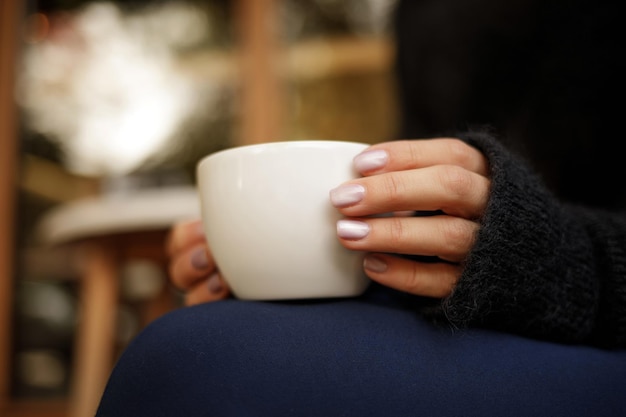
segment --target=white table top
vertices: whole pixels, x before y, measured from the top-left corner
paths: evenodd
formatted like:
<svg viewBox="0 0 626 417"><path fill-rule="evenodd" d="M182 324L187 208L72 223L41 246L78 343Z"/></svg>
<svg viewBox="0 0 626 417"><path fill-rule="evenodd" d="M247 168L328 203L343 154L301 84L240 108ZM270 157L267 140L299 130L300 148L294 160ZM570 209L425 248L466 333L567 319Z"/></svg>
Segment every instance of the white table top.
<svg viewBox="0 0 626 417"><path fill-rule="evenodd" d="M172 187L155 188L82 199L58 206L45 214L37 228L37 239L44 244L56 244L84 238L124 232L155 230L169 227L178 221L200 218L200 206L196 188L192 186Z"/></svg>

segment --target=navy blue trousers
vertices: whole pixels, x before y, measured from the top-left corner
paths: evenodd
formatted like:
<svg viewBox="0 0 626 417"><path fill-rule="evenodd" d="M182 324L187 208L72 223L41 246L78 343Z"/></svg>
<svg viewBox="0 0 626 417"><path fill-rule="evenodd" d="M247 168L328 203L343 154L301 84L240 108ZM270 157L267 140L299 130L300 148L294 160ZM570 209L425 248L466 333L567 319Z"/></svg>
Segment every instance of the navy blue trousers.
<svg viewBox="0 0 626 417"><path fill-rule="evenodd" d="M446 416L593 416L626 416L626 351L607 351L581 346L565 346L482 330L452 331L435 327L401 305L364 297L357 299L324 300L304 302L257 302L228 300L175 310L152 323L139 334L120 357L110 377L98 410L97 417L220 416L353 416L357 417Z"/></svg>

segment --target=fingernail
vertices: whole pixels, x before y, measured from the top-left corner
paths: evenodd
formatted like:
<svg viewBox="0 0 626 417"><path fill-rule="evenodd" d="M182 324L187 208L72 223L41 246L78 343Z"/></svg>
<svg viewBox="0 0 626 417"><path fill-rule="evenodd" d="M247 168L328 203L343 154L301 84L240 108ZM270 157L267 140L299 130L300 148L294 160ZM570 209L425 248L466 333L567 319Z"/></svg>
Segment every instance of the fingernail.
<svg viewBox="0 0 626 417"><path fill-rule="evenodd" d="M337 235L342 238L347 239L361 239L365 237L369 234L370 228L368 224L364 222L352 220L339 220L337 223Z"/></svg>
<svg viewBox="0 0 626 417"><path fill-rule="evenodd" d="M347 185L342 185L330 191L330 199L333 206L338 207L344 207L349 206L355 204L359 202L363 199L365 193L365 189L362 185L356 184L345 184Z"/></svg>
<svg viewBox="0 0 626 417"><path fill-rule="evenodd" d="M198 270L203 270L209 266L207 255L204 247L198 247L193 251L191 258L191 263L194 268Z"/></svg>
<svg viewBox="0 0 626 417"><path fill-rule="evenodd" d="M355 157L353 162L356 169L360 172L367 172L377 170L384 167L388 160L388 153L383 150L378 149L374 150L365 151Z"/></svg>
<svg viewBox="0 0 626 417"><path fill-rule="evenodd" d="M363 262L364 269L377 273L382 273L387 271L388 265L382 258L372 255L366 255Z"/></svg>
<svg viewBox="0 0 626 417"><path fill-rule="evenodd" d="M214 293L218 293L221 291L223 287L222 282L220 278L218 273L213 273L208 279L207 285L210 292L216 294Z"/></svg>

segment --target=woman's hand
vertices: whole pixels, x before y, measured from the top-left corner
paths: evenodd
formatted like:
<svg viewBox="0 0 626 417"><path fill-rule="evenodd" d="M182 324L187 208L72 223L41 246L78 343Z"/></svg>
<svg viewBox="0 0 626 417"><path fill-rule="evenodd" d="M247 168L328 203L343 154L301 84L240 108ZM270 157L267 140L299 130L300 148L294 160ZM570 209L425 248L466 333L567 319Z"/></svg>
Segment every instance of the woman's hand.
<svg viewBox="0 0 626 417"><path fill-rule="evenodd" d="M330 192L331 203L347 218L337 222L337 233L342 245L349 249L369 252L364 259L364 271L373 280L395 289L419 295L442 298L449 295L460 277L463 261L473 246L479 225L477 221L486 207L490 185L487 160L478 150L457 139L440 138L438 139L398 141L382 143L371 147L355 157L354 164L363 177L343 184ZM417 262L393 254L435 256L442 262ZM412 216L415 211L441 212L432 216ZM397 213L393 216L367 217L387 213Z"/></svg>
<svg viewBox="0 0 626 417"><path fill-rule="evenodd" d="M166 248L167 253L170 258L169 267L169 275L174 285L185 292L185 304L189 305L229 298L230 291L217 270L214 260L207 245L200 220L195 220L176 224L172 228L167 239Z"/></svg>

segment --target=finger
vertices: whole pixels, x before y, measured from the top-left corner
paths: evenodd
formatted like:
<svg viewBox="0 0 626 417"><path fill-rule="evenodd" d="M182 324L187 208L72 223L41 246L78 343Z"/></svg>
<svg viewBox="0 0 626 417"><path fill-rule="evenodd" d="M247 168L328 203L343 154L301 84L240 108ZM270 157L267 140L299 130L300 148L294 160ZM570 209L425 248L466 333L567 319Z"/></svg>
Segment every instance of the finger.
<svg viewBox="0 0 626 417"><path fill-rule="evenodd" d="M490 182L486 177L455 165L437 165L425 168L402 171L396 171L368 177L364 177L347 182L330 191L330 201L343 215L357 217L399 211L412 210L431 211L440 210L450 215L472 219L480 217L488 201Z"/></svg>
<svg viewBox="0 0 626 417"><path fill-rule="evenodd" d="M376 253L367 255L364 259L364 271L373 280L383 285L402 291L417 295L430 297L443 298L450 295L460 276L461 272L461 266L444 263L423 263L387 254Z"/></svg>
<svg viewBox="0 0 626 417"><path fill-rule="evenodd" d="M171 257L184 250L205 240L205 237L201 220L192 220L190 221L185 221L175 224L170 231L166 239L166 253Z"/></svg>
<svg viewBox="0 0 626 417"><path fill-rule="evenodd" d="M475 242L475 235L479 227L477 223L456 217L442 215L426 217L399 217L356 219L342 219L337 222L337 235L342 245L349 249L370 252L386 252L404 254L432 256L436 256L446 261L457 262L464 260Z"/></svg>
<svg viewBox="0 0 626 417"><path fill-rule="evenodd" d="M488 176L488 161L480 151L459 139L451 138L436 138L430 139L391 141L378 144L368 148L354 158L354 166L362 175L369 175L427 167L437 165L456 165L483 176Z"/></svg>
<svg viewBox="0 0 626 417"><path fill-rule="evenodd" d="M192 287L212 273L216 267L214 260L208 251L206 245L199 243L173 257L169 265L169 271L170 277L174 285L180 289L186 290Z"/></svg>
<svg viewBox="0 0 626 417"><path fill-rule="evenodd" d="M216 301L228 298L230 296L230 292L229 288L218 273L215 273L200 282L197 282L195 286L186 292L184 302L188 306L208 302Z"/></svg>

